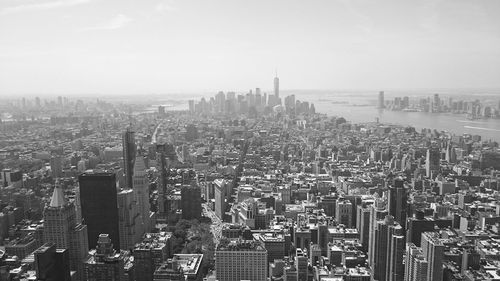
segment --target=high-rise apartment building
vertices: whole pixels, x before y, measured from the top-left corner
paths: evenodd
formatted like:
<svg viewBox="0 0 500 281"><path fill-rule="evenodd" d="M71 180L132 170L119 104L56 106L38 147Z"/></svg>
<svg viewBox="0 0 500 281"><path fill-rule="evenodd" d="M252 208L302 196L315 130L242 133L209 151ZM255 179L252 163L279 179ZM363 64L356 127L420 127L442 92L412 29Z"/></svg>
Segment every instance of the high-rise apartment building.
<svg viewBox="0 0 500 281"><path fill-rule="evenodd" d="M444 245L438 237L438 234L435 232L423 232L422 237L421 246L423 255L425 256L428 262L427 280L442 280L443 274L443 269L442 267L444 255Z"/></svg>
<svg viewBox="0 0 500 281"><path fill-rule="evenodd" d="M79 175L79 188L82 217L83 222L88 226L89 247L94 249L97 245L97 237L102 233L107 233L114 243L114 247L118 250L120 248L119 221L117 198L116 177L114 173L104 172L87 172Z"/></svg>
<svg viewBox="0 0 500 281"><path fill-rule="evenodd" d="M131 131L128 127L127 129L123 134L122 144L123 148L123 154L124 168L125 180L126 188L133 188L133 172L136 155L135 132ZM111 240L115 241L114 239Z"/></svg>
<svg viewBox="0 0 500 281"><path fill-rule="evenodd" d="M407 245L405 261L405 274L404 281L414 281L427 280L428 262L421 249L412 243L408 243Z"/></svg>
<svg viewBox="0 0 500 281"><path fill-rule="evenodd" d="M267 277L267 251L262 243L258 241L244 240L238 240L225 243L220 243L215 253L215 260L216 276L219 281L249 280L256 281L265 281ZM307 266L307 257L306 259L306 268Z"/></svg>
<svg viewBox="0 0 500 281"><path fill-rule="evenodd" d="M44 243L53 243L58 249L69 249L69 254L70 266L71 270L76 271L79 277L83 272L83 267L82 260L87 256L88 248L87 225L78 224L76 218L76 211L73 203L67 202L64 196L62 188L56 183L50 203L44 208L44 218L43 237Z"/></svg>

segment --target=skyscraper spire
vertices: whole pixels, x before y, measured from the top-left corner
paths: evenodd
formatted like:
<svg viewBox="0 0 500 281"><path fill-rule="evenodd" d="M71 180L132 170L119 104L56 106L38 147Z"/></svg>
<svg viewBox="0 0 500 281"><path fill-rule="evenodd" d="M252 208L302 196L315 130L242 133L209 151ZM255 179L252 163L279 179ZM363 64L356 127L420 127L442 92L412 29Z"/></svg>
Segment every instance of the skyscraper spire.
<svg viewBox="0 0 500 281"><path fill-rule="evenodd" d="M64 196L62 189L61 185L60 187L59 179L56 179L55 186L52 197L51 196L50 207L62 207L66 204Z"/></svg>

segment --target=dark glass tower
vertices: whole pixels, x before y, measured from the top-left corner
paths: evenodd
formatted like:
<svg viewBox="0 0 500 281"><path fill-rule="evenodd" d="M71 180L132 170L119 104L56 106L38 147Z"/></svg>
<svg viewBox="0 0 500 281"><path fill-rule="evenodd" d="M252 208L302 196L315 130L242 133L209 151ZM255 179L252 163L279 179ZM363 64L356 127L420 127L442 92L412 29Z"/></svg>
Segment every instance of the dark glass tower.
<svg viewBox="0 0 500 281"><path fill-rule="evenodd" d="M82 218L88 229L89 245L89 249L95 249L97 245L97 239L101 233L108 233L112 241L117 241L113 244L115 249L119 250L120 241L119 232L119 223L117 199L116 177L114 173L104 172L99 173L84 173L79 176L80 197L82 213Z"/></svg>
<svg viewBox="0 0 500 281"><path fill-rule="evenodd" d="M50 280L69 281L71 280L70 271L70 264L69 251L66 249L56 249L56 245L53 243L46 243L35 251L34 254L35 261L34 265L36 270L37 280Z"/></svg>
<svg viewBox="0 0 500 281"><path fill-rule="evenodd" d="M133 171L136 155L135 133L129 129L123 133L123 144L122 142L123 149L124 169L126 188L133 188ZM112 238L112 241L117 241Z"/></svg>
<svg viewBox="0 0 500 281"><path fill-rule="evenodd" d="M407 207L407 190L404 185L404 180L401 178L396 178L391 186L389 187L388 202L389 215L393 216L396 222L398 222L403 228L403 230L406 229Z"/></svg>
<svg viewBox="0 0 500 281"><path fill-rule="evenodd" d="M196 219L200 219L202 211L201 204L201 191L199 186L195 186L186 185L182 187L181 192L182 218L187 220Z"/></svg>

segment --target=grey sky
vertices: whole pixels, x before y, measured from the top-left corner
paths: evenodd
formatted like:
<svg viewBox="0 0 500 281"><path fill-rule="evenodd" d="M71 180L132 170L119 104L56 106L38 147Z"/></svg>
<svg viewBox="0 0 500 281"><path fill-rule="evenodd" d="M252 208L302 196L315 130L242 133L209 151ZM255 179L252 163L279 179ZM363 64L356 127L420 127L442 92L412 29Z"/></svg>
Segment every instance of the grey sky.
<svg viewBox="0 0 500 281"><path fill-rule="evenodd" d="M445 0L441 1L369 0L340 1L332 0L299 1L295 0L272 1L210 0L0 0L0 95L27 94L74 94L91 93L114 94L163 93L182 91L244 90L256 87L271 89L274 72L277 67L283 89L351 89L500 87L500 1Z"/></svg>

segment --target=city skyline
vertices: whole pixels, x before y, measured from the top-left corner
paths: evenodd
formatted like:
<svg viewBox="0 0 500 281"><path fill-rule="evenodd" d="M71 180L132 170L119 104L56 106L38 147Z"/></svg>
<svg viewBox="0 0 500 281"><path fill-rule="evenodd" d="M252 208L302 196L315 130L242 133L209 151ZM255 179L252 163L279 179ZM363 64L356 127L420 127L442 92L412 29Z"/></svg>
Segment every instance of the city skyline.
<svg viewBox="0 0 500 281"><path fill-rule="evenodd" d="M497 1L383 1L376 4L365 1L321 1L304 6L297 1L254 1L250 4L245 2L201 1L143 1L126 4L111 1L73 0L59 1L47 0L36 2L21 0L0 3L0 76L4 78L0 86L0 96L39 94L67 95L96 94L165 94L174 92L217 91L221 89L248 89L260 84L265 89L273 89L269 78L277 67L286 89L367 89L384 90L395 88L499 88L500 84L496 78L500 73L500 23L494 13L500 6Z"/></svg>

